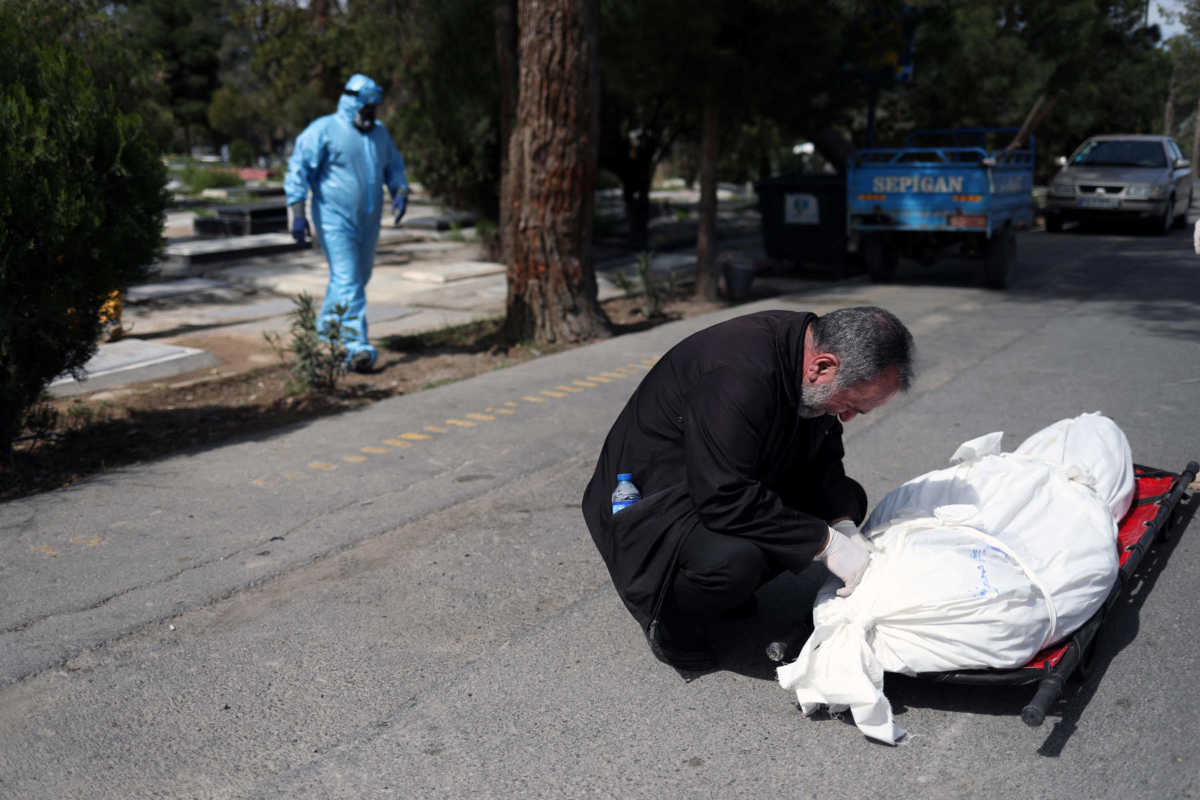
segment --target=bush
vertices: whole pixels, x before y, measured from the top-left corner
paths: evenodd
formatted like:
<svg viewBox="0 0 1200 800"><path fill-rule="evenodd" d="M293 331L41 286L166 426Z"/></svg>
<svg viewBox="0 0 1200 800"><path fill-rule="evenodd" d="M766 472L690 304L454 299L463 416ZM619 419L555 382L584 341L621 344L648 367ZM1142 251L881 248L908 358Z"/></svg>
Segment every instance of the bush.
<svg viewBox="0 0 1200 800"><path fill-rule="evenodd" d="M330 394L336 391L339 381L347 372L346 360L348 353L340 320L347 310L343 303L332 307L333 317L327 320L318 332L319 307L313 297L304 291L294 299L295 308L288 314L292 319L290 326L291 342L285 346L279 334L265 331L262 335L285 362L289 350L294 359L291 368L290 391L306 394L314 391Z"/></svg>
<svg viewBox="0 0 1200 800"><path fill-rule="evenodd" d="M480 242L484 249L486 259L492 261L503 261L501 236L498 226L495 222L485 217L480 217L476 223L476 231Z"/></svg>
<svg viewBox="0 0 1200 800"><path fill-rule="evenodd" d="M245 184L234 171L222 168L206 168L190 162L181 172L180 180L187 185L192 192L199 192L205 189L214 188L227 188L241 186Z"/></svg>
<svg viewBox="0 0 1200 800"><path fill-rule="evenodd" d="M257 156L256 148L244 139L235 139L230 146L230 158L231 162L239 166L246 167L250 167L254 166Z"/></svg>
<svg viewBox="0 0 1200 800"><path fill-rule="evenodd" d="M66 371L76 374L96 351L102 325L97 312L110 293L145 277L160 250L166 202L166 170L138 117L121 113L109 92L98 89L80 58L60 44L33 35L36 23L22 4L0 2L0 185L5 189L0 195L0 453L8 452L23 417L52 379Z"/></svg>

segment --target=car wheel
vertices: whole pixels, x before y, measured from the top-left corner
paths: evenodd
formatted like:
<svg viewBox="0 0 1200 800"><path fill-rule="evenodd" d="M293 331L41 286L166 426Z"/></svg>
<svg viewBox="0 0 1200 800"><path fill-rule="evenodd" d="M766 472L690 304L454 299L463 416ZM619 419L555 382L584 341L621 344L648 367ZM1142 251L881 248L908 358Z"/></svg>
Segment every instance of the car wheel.
<svg viewBox="0 0 1200 800"><path fill-rule="evenodd" d="M1176 208L1177 214L1173 221L1173 227L1178 228L1183 228L1187 226L1187 217L1192 201L1191 193L1189 193L1186 203Z"/></svg>
<svg viewBox="0 0 1200 800"><path fill-rule="evenodd" d="M894 278L898 264L898 255L893 245L884 236L877 234L866 236L862 244L862 253L863 261L870 279L874 282L887 282Z"/></svg>
<svg viewBox="0 0 1200 800"><path fill-rule="evenodd" d="M996 233L988 240L984 257L984 283L988 288L1003 289L1007 287L1009 275L1011 268L1016 256L1016 237L1010 227Z"/></svg>
<svg viewBox="0 0 1200 800"><path fill-rule="evenodd" d="M1169 199L1160 217L1153 221L1153 233L1164 236L1168 234L1174 222L1174 196L1172 195Z"/></svg>
<svg viewBox="0 0 1200 800"><path fill-rule="evenodd" d="M1062 217L1058 215L1046 214L1048 215L1044 215L1044 224L1046 232L1051 233L1058 233L1062 231L1064 223Z"/></svg>

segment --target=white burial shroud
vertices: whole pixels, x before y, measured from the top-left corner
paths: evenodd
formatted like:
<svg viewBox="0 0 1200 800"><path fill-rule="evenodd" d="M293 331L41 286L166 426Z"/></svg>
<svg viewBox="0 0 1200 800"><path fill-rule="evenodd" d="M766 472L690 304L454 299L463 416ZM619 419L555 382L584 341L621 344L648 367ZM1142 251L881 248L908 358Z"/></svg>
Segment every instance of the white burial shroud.
<svg viewBox="0 0 1200 800"><path fill-rule="evenodd" d="M814 630L796 661L778 668L780 685L794 692L805 715L825 706L836 713L849 708L859 729L868 736L892 744L906 732L893 722L892 709L882 690L884 672L910 674L980 668L1012 668L1022 666L1043 647L1069 635L1099 609L1118 576L1117 524L1129 508L1135 488L1130 447L1124 434L1113 421L1095 412L1057 422L1028 438L1013 453L1000 453L1001 431L964 442L950 460L953 466L917 477L886 495L861 528L878 549L856 590L846 599L835 595L841 582L833 577L819 591L814 608Z"/></svg>

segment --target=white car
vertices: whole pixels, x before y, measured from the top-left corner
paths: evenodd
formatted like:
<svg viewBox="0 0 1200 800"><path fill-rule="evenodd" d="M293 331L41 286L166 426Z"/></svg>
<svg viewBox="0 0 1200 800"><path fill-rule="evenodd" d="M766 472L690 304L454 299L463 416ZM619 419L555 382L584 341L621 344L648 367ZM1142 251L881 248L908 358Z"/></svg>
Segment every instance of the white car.
<svg viewBox="0 0 1200 800"><path fill-rule="evenodd" d="M1120 218L1129 218L1148 222L1156 233L1164 234L1175 224L1183 224L1192 201L1193 185L1190 161L1183 156L1176 142L1171 137L1146 135L1105 135L1088 138L1068 159L1059 158L1061 169L1051 182L1044 210L1045 227L1048 232L1061 232L1064 222Z"/></svg>

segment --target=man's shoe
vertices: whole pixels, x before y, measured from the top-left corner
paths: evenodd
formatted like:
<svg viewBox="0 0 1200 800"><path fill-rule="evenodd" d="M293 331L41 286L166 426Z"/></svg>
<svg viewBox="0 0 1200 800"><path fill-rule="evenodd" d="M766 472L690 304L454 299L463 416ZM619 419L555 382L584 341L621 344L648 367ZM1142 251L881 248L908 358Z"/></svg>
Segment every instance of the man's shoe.
<svg viewBox="0 0 1200 800"><path fill-rule="evenodd" d="M697 640L688 640L673 636L660 620L655 620L645 634L652 653L662 662L682 671L693 672L703 672L715 669L718 665L715 654L706 642Z"/></svg>
<svg viewBox="0 0 1200 800"><path fill-rule="evenodd" d="M351 370L357 373L367 373L371 372L373 359L371 353L366 350L361 350L350 356L348 365Z"/></svg>

